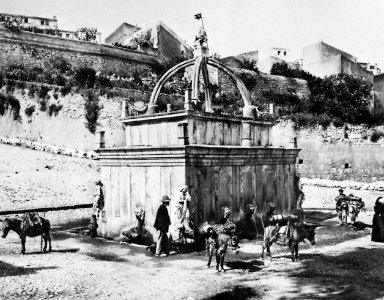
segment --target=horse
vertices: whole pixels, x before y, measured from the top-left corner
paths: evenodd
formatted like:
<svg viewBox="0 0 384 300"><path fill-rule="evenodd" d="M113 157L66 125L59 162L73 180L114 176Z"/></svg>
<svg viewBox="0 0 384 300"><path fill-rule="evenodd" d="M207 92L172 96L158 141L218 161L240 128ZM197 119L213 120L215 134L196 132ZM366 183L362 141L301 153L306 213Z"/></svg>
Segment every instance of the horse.
<svg viewBox="0 0 384 300"><path fill-rule="evenodd" d="M44 240L44 245L43 252L47 252L47 242L49 242L49 246L48 250L50 253L52 249L51 244L50 229L50 224L49 220L45 219L46 218L39 217L40 224L35 224L31 225L26 216L22 219L18 218L6 218L2 221L1 230L2 234L1 237L5 238L11 230L15 232L19 235L21 242L21 254L25 254L25 249L26 237L35 237L41 235Z"/></svg>

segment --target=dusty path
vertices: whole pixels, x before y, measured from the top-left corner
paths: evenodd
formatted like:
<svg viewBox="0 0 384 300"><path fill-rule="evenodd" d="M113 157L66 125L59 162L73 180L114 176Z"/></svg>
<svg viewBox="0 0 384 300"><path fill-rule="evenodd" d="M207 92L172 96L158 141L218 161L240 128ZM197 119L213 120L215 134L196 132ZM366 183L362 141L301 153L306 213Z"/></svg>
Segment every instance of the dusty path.
<svg viewBox="0 0 384 300"><path fill-rule="evenodd" d="M53 234L53 244L54 252L47 254L40 254L40 239L27 239L27 255L19 255L19 243L16 235L12 233L0 244L0 299L44 299L48 298L61 299L108 299L384 299L384 245L370 242L370 230L354 232L350 227L340 227L334 219L324 223L328 226L318 229L317 239L318 245L313 248L307 244L301 246L302 262L292 263L287 249L277 246L273 247L274 260L269 264L264 264L259 258L261 241L243 243L239 255L228 253L226 261L226 272L218 273L213 269L205 269L206 260L204 251L186 254L176 254L166 258L155 258L142 247L115 243L83 236L57 232Z"/></svg>

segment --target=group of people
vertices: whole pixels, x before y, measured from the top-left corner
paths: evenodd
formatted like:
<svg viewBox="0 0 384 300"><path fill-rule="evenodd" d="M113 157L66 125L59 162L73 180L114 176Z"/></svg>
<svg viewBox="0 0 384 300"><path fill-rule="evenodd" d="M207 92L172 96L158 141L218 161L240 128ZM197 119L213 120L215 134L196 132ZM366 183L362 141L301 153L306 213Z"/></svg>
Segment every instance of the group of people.
<svg viewBox="0 0 384 300"><path fill-rule="evenodd" d="M338 215L339 219L341 223L340 226L348 225L349 221L353 225L360 211L365 205L361 198L357 197L352 194L348 196L344 194L344 190L343 189L339 189L339 195L335 198L336 206L336 211Z"/></svg>

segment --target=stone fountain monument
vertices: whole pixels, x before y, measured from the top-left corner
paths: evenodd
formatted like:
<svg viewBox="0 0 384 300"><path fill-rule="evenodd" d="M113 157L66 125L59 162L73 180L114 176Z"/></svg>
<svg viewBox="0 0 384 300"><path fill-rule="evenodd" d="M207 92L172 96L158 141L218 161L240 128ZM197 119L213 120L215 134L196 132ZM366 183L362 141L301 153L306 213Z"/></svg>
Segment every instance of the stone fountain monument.
<svg viewBox="0 0 384 300"><path fill-rule="evenodd" d="M99 235L110 238L118 237L121 233L122 229L136 223L135 210L142 206L146 212L146 226L151 229L162 195L168 195L172 199L169 209L172 224L175 224L175 207L178 201L180 188L185 184L190 187L191 201L190 209L197 225L207 221L211 222L219 219L223 207L230 207L234 221L242 217L250 203L261 211L269 201L274 201L280 209L289 210L296 207L296 193L295 186L296 160L300 150L295 148L290 149L272 147L270 135L273 122L261 117L262 113L251 103L249 93L241 79L231 69L210 57L206 41L198 39L195 48L195 57L178 64L166 72L156 85L150 98L146 114L135 116L126 116L124 104L121 121L125 126L126 147L109 149L103 148L98 149L101 172L101 179L105 188L105 205L98 227ZM243 101L243 113L242 117L213 114L212 101L207 66L212 66L227 74L233 81L240 93ZM157 113L157 99L163 86L175 73L193 65L192 89L185 92L184 110ZM204 81L205 111L195 111L193 103L198 100L201 77Z"/></svg>

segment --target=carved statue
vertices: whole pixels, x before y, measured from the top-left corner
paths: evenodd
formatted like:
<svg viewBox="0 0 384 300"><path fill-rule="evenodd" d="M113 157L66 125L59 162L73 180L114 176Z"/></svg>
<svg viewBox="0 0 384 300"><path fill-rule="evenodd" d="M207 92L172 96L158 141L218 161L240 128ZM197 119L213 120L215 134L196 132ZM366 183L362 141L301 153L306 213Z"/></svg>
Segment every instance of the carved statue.
<svg viewBox="0 0 384 300"><path fill-rule="evenodd" d="M151 233L147 230L144 228L145 224L145 213L144 209L140 207L135 211L135 215L138 222L138 226L122 231L122 235L127 237L123 240L130 243L134 243L148 246L153 244L153 237Z"/></svg>
<svg viewBox="0 0 384 300"><path fill-rule="evenodd" d="M199 43L201 47L202 45L203 47L204 43L207 43L207 35L205 30L203 26L202 26L199 31L198 34L195 39L195 44Z"/></svg>

